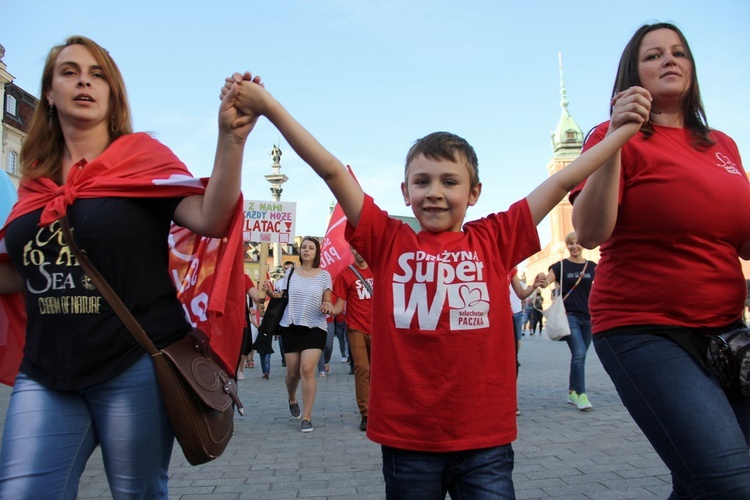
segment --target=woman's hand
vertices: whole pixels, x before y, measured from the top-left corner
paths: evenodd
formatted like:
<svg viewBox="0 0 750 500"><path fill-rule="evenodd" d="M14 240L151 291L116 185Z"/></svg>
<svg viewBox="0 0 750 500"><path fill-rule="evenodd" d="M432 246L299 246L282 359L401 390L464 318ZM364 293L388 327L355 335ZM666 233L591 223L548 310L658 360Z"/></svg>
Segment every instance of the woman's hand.
<svg viewBox="0 0 750 500"><path fill-rule="evenodd" d="M535 278L535 279L532 286L534 288L546 288L549 284L549 283L545 274L543 273L539 273Z"/></svg>
<svg viewBox="0 0 750 500"><path fill-rule="evenodd" d="M218 124L219 131L214 162L210 178L204 194L185 197L179 204L174 213L174 221L200 235L217 238L226 236L241 193L242 161L246 139L257 121L257 116L242 114L235 105L238 94L239 84L234 83L226 92L222 89L222 101L219 109Z"/></svg>
<svg viewBox="0 0 750 500"><path fill-rule="evenodd" d="M219 112L219 131L235 138L244 144L247 137L256 124L259 115L254 113L244 113L238 108L237 103L239 88L242 80L237 81L233 78L226 78L225 85L221 90L221 99L222 101ZM246 74L252 82L262 85L258 76L253 78L248 72Z"/></svg>
<svg viewBox="0 0 750 500"><path fill-rule="evenodd" d="M323 301L320 307L320 311L325 314L329 315L333 313L333 306L331 302Z"/></svg>
<svg viewBox="0 0 750 500"><path fill-rule="evenodd" d="M265 85L261 82L261 78L258 76L253 77L249 71L243 74L235 73L230 77L225 79L225 84L221 91L221 97L223 101L235 88L238 94L234 97L234 105L241 116L253 121L256 121L259 116L263 115L266 108L272 97L265 89Z"/></svg>
<svg viewBox="0 0 750 500"><path fill-rule="evenodd" d="M608 134L628 123L637 124L639 129L641 124L649 120L652 99L650 93L642 87L635 86L620 92L611 100L612 111Z"/></svg>

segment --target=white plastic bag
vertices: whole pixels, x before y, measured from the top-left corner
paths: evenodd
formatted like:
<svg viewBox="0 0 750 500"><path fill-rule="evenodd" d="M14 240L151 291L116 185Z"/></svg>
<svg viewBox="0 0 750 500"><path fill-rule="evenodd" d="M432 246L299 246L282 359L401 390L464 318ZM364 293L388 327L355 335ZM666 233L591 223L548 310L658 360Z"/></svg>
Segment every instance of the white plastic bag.
<svg viewBox="0 0 750 500"><path fill-rule="evenodd" d="M554 298L549 308L542 313L546 320L545 331L550 340L559 341L570 335L570 330L563 299L559 296Z"/></svg>

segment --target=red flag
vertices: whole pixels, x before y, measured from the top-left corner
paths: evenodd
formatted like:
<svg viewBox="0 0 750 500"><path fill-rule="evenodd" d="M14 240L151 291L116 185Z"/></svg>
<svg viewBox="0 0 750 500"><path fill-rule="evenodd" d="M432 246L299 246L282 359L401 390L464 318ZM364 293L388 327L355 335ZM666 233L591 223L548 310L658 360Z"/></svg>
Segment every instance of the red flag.
<svg viewBox="0 0 750 500"><path fill-rule="evenodd" d="M330 219L321 250L321 267L329 272L334 280L341 271L354 262L353 256L350 251L350 247L345 237L345 231L347 220L339 204L337 202ZM350 174L354 177L351 167L347 165Z"/></svg>
<svg viewBox="0 0 750 500"><path fill-rule="evenodd" d="M237 206L232 223L233 230L229 237L222 239L201 237L180 226L173 224L170 233L170 269L179 299L191 324L205 332L211 340L211 348L223 362L229 373L233 373L240 354L242 337L241 333L245 326L245 288L242 250L242 245L235 242L241 237L241 224L244 217L241 201Z"/></svg>

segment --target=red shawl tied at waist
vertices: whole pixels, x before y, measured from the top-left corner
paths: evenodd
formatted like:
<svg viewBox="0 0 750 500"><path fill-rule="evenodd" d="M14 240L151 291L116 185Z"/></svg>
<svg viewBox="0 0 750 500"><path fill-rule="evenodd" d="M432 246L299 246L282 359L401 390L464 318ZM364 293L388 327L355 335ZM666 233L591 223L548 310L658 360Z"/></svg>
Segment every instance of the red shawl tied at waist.
<svg viewBox="0 0 750 500"><path fill-rule="evenodd" d="M67 208L80 198L123 197L150 197L154 198L183 197L204 193L207 181L193 178L183 163L166 147L145 133L136 133L120 137L90 163L83 160L73 167L62 187L47 178L22 180L19 190L19 198L5 224L30 212L43 208L40 225L48 225L66 214ZM211 338L211 346L232 374L239 356L244 324L244 300L242 224L243 220L242 201L240 196L233 216L229 234L224 238L208 238L199 236L173 223L170 235L170 273L174 278L178 297L183 304L188 320ZM12 385L22 357L26 318L23 294L0 295L0 382ZM0 262L9 260L4 241L5 227L0 230Z"/></svg>

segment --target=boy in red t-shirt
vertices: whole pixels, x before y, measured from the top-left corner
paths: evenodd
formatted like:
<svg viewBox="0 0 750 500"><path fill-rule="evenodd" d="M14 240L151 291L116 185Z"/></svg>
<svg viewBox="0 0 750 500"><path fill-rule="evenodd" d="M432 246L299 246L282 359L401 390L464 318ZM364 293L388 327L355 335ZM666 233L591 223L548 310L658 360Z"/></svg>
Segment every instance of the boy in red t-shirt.
<svg viewBox="0 0 750 500"><path fill-rule="evenodd" d="M464 224L466 209L477 202L482 187L478 177L478 162L473 149L463 138L444 132L433 133L417 141L407 154L405 176L401 189L406 205L411 207L422 229L419 233L379 209L338 159L322 147L249 73L228 78L224 93L236 82L241 84L234 104L245 116L237 125L264 115L277 127L291 146L328 185L348 218L347 237L368 263L379 289L373 296L371 376L367 436L382 445L387 498L438 497L473 497L514 498L512 441L516 438L515 347L509 303L507 274L518 263L541 249L535 226L573 188L615 154L649 116L650 96L641 89L642 99L633 103L632 122L613 131L606 139L543 182L526 197L502 212Z"/></svg>

